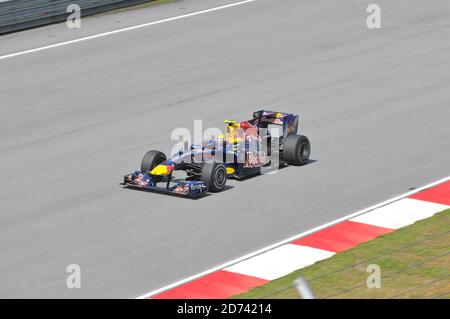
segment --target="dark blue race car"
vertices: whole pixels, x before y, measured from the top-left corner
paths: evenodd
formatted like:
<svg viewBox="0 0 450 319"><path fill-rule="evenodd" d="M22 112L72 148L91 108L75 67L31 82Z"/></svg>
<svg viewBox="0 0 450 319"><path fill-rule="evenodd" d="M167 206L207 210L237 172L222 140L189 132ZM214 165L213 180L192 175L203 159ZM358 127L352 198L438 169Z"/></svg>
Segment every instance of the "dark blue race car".
<svg viewBox="0 0 450 319"><path fill-rule="evenodd" d="M122 185L129 187L194 198L204 195L208 192L219 192L224 190L227 178L242 179L249 176L259 174L263 168L273 168L275 164L284 165L303 165L308 162L311 150L309 139L305 136L297 134L298 128L298 115L262 110L254 112L252 120L240 122L226 120L226 130L225 134L199 144L186 145L169 159L161 151L151 150L144 155L141 164L141 170L125 175ZM174 175L174 171L184 171L186 175L185 179L177 179ZM274 128L278 128L278 134L273 134Z"/></svg>

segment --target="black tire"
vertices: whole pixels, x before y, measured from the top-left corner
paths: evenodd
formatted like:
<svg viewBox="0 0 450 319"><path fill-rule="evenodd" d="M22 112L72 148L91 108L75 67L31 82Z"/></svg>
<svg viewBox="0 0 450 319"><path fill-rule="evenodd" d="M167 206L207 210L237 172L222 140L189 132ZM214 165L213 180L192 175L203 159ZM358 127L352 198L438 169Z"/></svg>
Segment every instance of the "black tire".
<svg viewBox="0 0 450 319"><path fill-rule="evenodd" d="M311 151L311 147L309 139L305 136L301 135L296 135L292 134L288 135L284 141L283 150L283 158L288 164L297 166L304 165L308 163Z"/></svg>
<svg viewBox="0 0 450 319"><path fill-rule="evenodd" d="M149 150L144 156L141 163L141 171L145 173L149 173L154 168L158 165L163 162L167 159L164 153L154 150Z"/></svg>
<svg viewBox="0 0 450 319"><path fill-rule="evenodd" d="M226 169L225 165L221 163L205 163L202 168L200 180L207 183L209 192L219 192L223 190L225 186L227 178Z"/></svg>

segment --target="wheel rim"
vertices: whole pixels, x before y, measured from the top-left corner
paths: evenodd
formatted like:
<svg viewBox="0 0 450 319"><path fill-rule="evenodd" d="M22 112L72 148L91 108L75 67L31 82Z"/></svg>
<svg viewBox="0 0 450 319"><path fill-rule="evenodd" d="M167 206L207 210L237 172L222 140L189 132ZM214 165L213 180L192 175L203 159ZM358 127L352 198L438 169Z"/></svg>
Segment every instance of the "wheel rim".
<svg viewBox="0 0 450 319"><path fill-rule="evenodd" d="M305 141L303 141L300 146L299 149L299 156L300 160L304 161L305 160L309 157L309 151L310 151L308 143Z"/></svg>
<svg viewBox="0 0 450 319"><path fill-rule="evenodd" d="M226 179L225 170L224 171L223 167L220 167L216 170L215 179L215 183L216 187L220 188L221 187L225 184Z"/></svg>

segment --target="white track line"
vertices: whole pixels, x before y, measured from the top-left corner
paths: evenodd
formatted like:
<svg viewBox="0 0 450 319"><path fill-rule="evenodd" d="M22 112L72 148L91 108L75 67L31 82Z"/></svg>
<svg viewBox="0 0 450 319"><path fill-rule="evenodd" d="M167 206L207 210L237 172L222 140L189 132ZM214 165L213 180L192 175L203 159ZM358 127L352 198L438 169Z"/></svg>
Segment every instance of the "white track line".
<svg viewBox="0 0 450 319"><path fill-rule="evenodd" d="M120 29L98 34L77 39L58 43L37 48L23 51L2 56L0 56L0 60L14 57L30 53L32 53L49 49L67 45L89 40L119 33L129 31L163 23L182 19L198 15L212 12L257 1L259 0L246 0L230 4L212 8L199 11L156 21L142 24L130 27Z"/></svg>
<svg viewBox="0 0 450 319"><path fill-rule="evenodd" d="M432 187L450 180L450 176L426 185L388 200L364 209L327 223L309 230L276 243L248 254L215 267L171 284L155 290L135 298L138 299L145 299L162 292L183 284L194 280L216 271L229 267L242 261L251 258L283 245L291 242L297 239L318 231L344 221L392 203L414 194L418 192Z"/></svg>

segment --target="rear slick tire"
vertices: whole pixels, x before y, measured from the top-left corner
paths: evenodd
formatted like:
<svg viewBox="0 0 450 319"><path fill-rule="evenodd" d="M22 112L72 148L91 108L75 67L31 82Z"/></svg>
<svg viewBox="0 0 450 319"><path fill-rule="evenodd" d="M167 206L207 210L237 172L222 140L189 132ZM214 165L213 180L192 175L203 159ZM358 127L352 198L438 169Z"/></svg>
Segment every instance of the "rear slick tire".
<svg viewBox="0 0 450 319"><path fill-rule="evenodd" d="M311 147L309 139L305 136L301 135L295 135L291 134L293 135L288 135L284 141L283 150L283 158L288 164L298 166L304 165L309 162L309 158L311 151Z"/></svg>

